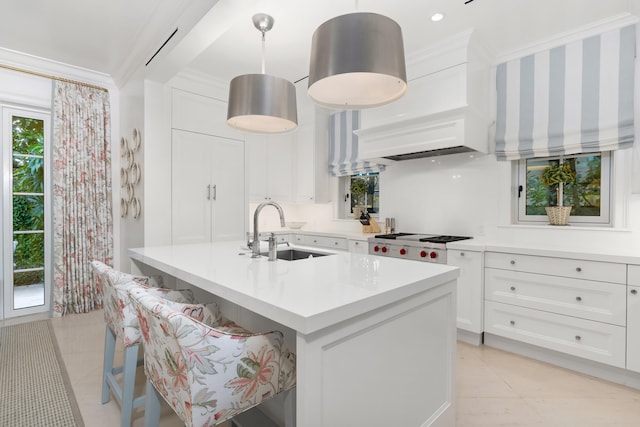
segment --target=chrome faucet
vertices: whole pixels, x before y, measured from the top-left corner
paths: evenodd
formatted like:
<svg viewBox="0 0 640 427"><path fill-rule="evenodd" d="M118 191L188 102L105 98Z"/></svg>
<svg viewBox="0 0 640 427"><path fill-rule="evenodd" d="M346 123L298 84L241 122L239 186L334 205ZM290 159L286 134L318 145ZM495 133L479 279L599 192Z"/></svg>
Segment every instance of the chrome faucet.
<svg viewBox="0 0 640 427"><path fill-rule="evenodd" d="M260 212L265 206L270 205L274 206L277 210L279 214L280 219L281 227L285 227L284 213L280 205L271 201L260 203L256 209L254 213L253 224L253 240L249 246L251 247L252 251L252 258L260 257L260 246L258 226L258 217Z"/></svg>

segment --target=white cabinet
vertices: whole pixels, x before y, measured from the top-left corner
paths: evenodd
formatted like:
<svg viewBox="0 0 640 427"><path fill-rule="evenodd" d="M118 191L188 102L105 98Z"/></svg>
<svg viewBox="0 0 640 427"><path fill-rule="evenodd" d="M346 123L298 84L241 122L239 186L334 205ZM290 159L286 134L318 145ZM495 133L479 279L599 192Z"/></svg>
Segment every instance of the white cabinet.
<svg viewBox="0 0 640 427"><path fill-rule="evenodd" d="M249 198L251 202L260 202L271 200L278 202L291 202L293 198L293 153L294 133L270 135L247 134L245 138L247 158L246 166L249 185Z"/></svg>
<svg viewBox="0 0 640 427"><path fill-rule="evenodd" d="M172 218L172 244L179 244L205 242L218 240L243 239L246 221L244 171L244 145L243 141L173 129L172 134L172 162L171 179L172 183L171 194Z"/></svg>
<svg viewBox="0 0 640 427"><path fill-rule="evenodd" d="M210 135L216 135L222 137L237 139L242 139L242 134L230 127L226 125L227 104L225 101L173 88L171 94L172 98L171 127L175 129L183 130Z"/></svg>
<svg viewBox="0 0 640 427"><path fill-rule="evenodd" d="M531 309L518 306L490 301L485 302L485 332L524 342L568 354L623 368L625 367L625 328L620 326Z"/></svg>
<svg viewBox="0 0 640 427"><path fill-rule="evenodd" d="M640 373L640 265L628 265L628 272L627 301L627 369Z"/></svg>
<svg viewBox="0 0 640 427"><path fill-rule="evenodd" d="M349 239L347 243L348 247L348 251L352 253L368 254L368 242L365 240L361 240Z"/></svg>
<svg viewBox="0 0 640 427"><path fill-rule="evenodd" d="M475 251L448 249L447 252L447 264L458 267L460 271L457 283L457 328L475 334L482 334L483 328L483 253ZM480 344L480 335L477 340L473 344Z"/></svg>
<svg viewBox="0 0 640 427"><path fill-rule="evenodd" d="M348 244L346 238L301 234L296 234L294 239L296 244L306 246L312 246L325 248L339 250L348 250Z"/></svg>
<svg viewBox="0 0 640 427"><path fill-rule="evenodd" d="M295 153L294 157L295 183L294 193L296 202L305 203L325 203L330 201L330 197L328 163L328 137L325 131L321 127L317 128L312 125L306 124L299 127L296 132L296 136L294 148ZM328 122L328 118L324 115L318 115L316 118L317 122L324 121ZM324 136L316 134L319 132L325 132Z"/></svg>
<svg viewBox="0 0 640 427"><path fill-rule="evenodd" d="M485 300L484 327L485 333L496 335L618 367L625 368L626 326L626 266L622 264L563 258L488 252L485 255Z"/></svg>

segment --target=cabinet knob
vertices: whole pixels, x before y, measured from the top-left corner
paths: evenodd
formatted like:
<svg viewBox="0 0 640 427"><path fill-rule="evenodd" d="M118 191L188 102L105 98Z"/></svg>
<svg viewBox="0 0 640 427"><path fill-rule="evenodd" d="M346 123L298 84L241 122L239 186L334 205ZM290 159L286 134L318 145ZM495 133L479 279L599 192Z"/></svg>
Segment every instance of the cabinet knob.
<svg viewBox="0 0 640 427"><path fill-rule="evenodd" d="M334 245L338 245L338 244L337 240L335 243L334 241Z"/></svg>
<svg viewBox="0 0 640 427"><path fill-rule="evenodd" d="M582 271L581 267L577 267L576 270L576 272L581 272Z"/></svg>
<svg viewBox="0 0 640 427"><path fill-rule="evenodd" d="M633 289L629 292L633 295L635 295L639 292L635 289Z"/></svg>
<svg viewBox="0 0 640 427"><path fill-rule="evenodd" d="M358 240L357 242L356 240L355 245L358 246L359 244Z"/></svg>
<svg viewBox="0 0 640 427"><path fill-rule="evenodd" d="M513 320L511 320L510 323L511 325L515 325L515 321Z"/></svg>
<svg viewBox="0 0 640 427"><path fill-rule="evenodd" d="M465 256L465 253L464 252L460 252L460 256Z"/></svg>
<svg viewBox="0 0 640 427"><path fill-rule="evenodd" d="M510 289L511 291L515 291L516 289L516 287L515 286L511 286Z"/></svg>
<svg viewBox="0 0 640 427"><path fill-rule="evenodd" d="M582 302L582 298L579 296L577 296L576 299L576 301L580 302L581 300Z"/></svg>
<svg viewBox="0 0 640 427"><path fill-rule="evenodd" d="M580 341L581 340L581 336L577 335L576 334L575 339L576 341Z"/></svg>
<svg viewBox="0 0 640 427"><path fill-rule="evenodd" d="M511 265L515 265L515 260L511 260L510 263Z"/></svg>
<svg viewBox="0 0 640 427"><path fill-rule="evenodd" d="M312 242L317 243L317 240L313 239L315 240Z"/></svg>

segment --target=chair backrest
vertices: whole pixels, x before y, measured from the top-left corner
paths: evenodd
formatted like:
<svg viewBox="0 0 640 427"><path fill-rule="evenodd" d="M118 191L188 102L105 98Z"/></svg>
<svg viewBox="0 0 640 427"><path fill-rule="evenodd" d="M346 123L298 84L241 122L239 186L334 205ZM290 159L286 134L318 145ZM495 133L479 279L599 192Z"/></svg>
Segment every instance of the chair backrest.
<svg viewBox="0 0 640 427"><path fill-rule="evenodd" d="M139 317L145 352L145 371L148 379L187 426L210 426L219 424L277 394L294 386L296 380L295 355L285 348L283 334L277 331L257 334L249 332L210 311L209 306L168 302L155 297L140 287L130 287L131 300ZM201 321L192 318L189 314L196 314Z"/></svg>
<svg viewBox="0 0 640 427"><path fill-rule="evenodd" d="M137 344L141 339L138 320L135 312L131 306L127 290L128 286L137 285L142 286L154 292L160 297L167 298L182 302L190 302L194 299L191 291L175 291L168 289L151 287L152 281L151 277L133 275L121 272L99 261L94 260L90 264L97 274L99 283L103 290L103 305L105 320L109 327L123 343L125 347Z"/></svg>

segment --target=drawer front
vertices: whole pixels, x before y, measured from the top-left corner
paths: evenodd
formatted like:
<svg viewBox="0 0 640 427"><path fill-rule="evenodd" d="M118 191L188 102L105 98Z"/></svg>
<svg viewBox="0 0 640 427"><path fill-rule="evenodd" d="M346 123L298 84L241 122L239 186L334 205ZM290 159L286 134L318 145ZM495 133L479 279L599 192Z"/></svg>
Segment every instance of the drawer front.
<svg viewBox="0 0 640 427"><path fill-rule="evenodd" d="M622 368L625 368L625 328L618 326L515 306L489 301L485 301L485 332L490 333L526 343Z"/></svg>
<svg viewBox="0 0 640 427"><path fill-rule="evenodd" d="M619 284L584 280L489 268L485 268L485 299L510 304L536 309L623 326L626 326L626 286Z"/></svg>
<svg viewBox="0 0 640 427"><path fill-rule="evenodd" d="M640 286L640 265L629 265L627 266L628 270L628 282L627 282L629 285Z"/></svg>
<svg viewBox="0 0 640 427"><path fill-rule="evenodd" d="M367 254L368 252L368 243L367 241L355 240L349 240L348 243L348 248L349 252L356 253Z"/></svg>
<svg viewBox="0 0 640 427"><path fill-rule="evenodd" d="M568 277L582 279L617 283L626 284L626 268L625 264L610 263L604 262L564 258L560 258L513 254L490 252L485 253L485 266L493 268Z"/></svg>
<svg viewBox="0 0 640 427"><path fill-rule="evenodd" d="M323 236L309 235L296 235L296 243L303 245L313 246L339 250L348 250L347 240L344 238L336 238Z"/></svg>

